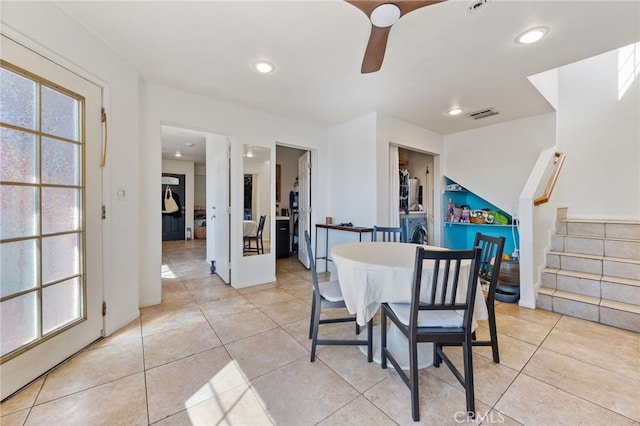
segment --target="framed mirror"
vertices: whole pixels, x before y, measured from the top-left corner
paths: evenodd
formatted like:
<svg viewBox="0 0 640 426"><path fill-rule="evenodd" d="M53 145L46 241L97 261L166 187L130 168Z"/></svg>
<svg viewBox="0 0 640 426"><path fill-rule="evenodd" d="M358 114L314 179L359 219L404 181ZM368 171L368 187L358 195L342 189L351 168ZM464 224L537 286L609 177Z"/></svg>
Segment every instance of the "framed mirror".
<svg viewBox="0 0 640 426"><path fill-rule="evenodd" d="M270 253L271 241L270 235L271 179L271 148L245 144L243 148L243 173L244 177L243 194L243 240L242 244L243 256L252 256Z"/></svg>

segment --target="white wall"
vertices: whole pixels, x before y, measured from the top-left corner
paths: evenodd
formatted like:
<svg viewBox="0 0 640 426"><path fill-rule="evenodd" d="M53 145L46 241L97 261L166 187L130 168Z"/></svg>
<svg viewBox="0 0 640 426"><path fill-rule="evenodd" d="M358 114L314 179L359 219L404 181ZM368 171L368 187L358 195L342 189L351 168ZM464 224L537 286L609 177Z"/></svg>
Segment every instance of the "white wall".
<svg viewBox="0 0 640 426"><path fill-rule="evenodd" d="M140 91L141 103L141 165L144 175L140 182L143 193L154 194L161 174L160 124L172 124L218 134L228 135L231 142L231 177L230 181L231 213L231 257L232 271L231 280L234 288L275 281L275 254L273 250L269 255L242 257L242 195L243 187L242 158L242 143L271 147L271 192L273 200L269 215L272 220L268 225L270 234L275 230L275 146L277 142L316 150L314 160L319 176L326 176L326 131L316 127L284 119L265 113L178 90L142 82ZM159 298L161 294L160 273L161 250L160 217L145 214L145 220L139 223L145 230L141 243L141 251L147 255L143 263L148 279L142 284L141 291L146 299ZM315 206L314 215L325 217L326 195L326 182L319 179L314 187ZM141 202L141 211L156 211L159 200L154 196L148 195Z"/></svg>
<svg viewBox="0 0 640 426"><path fill-rule="evenodd" d="M139 199L140 194L138 178L138 77L136 69L121 58L52 3L46 2L2 2L2 33L59 64L75 72L103 88L103 105L108 113L109 139L107 164L103 171L103 202L106 207L107 214L103 230L104 251L103 278L104 297L108 307L105 323L105 331L107 335L139 316L138 284L141 279L138 237ZM117 189L124 189L127 195L125 200L116 200Z"/></svg>
<svg viewBox="0 0 640 426"><path fill-rule="evenodd" d="M444 136L445 161L443 174L452 179L464 187L508 213L517 216L519 196L540 153L544 149L555 145L555 112L494 125Z"/></svg>
<svg viewBox="0 0 640 426"><path fill-rule="evenodd" d="M376 127L377 113L371 113L344 124L331 128L328 133L328 141L329 165L327 179L330 193L328 210L326 216L333 216L333 224L338 223L350 222L357 226L373 226L376 222L376 205L379 192L377 186L378 165L376 149Z"/></svg>
<svg viewBox="0 0 640 426"><path fill-rule="evenodd" d="M584 218L634 220L640 220L640 84L638 75L622 99L618 100L618 65L617 50L560 68L559 78L558 149L566 153L566 160L557 185L558 201L568 208L568 218Z"/></svg>
<svg viewBox="0 0 640 426"><path fill-rule="evenodd" d="M163 159L162 162L162 173L182 174L185 175L185 199L181 201L185 209L185 238L187 238L186 228L191 228L193 237L195 232L194 227L194 216L193 218L194 204L195 180L194 181L195 171L194 163L190 161L171 160ZM158 216L162 217L162 213L158 212ZM160 189L158 191L160 194Z"/></svg>

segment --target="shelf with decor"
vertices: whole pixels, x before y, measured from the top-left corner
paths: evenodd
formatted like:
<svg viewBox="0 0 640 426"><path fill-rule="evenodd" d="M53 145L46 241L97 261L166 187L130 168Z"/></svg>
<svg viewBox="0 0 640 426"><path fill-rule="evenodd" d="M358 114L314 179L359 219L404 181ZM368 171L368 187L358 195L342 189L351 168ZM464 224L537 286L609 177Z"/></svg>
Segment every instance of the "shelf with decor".
<svg viewBox="0 0 640 426"><path fill-rule="evenodd" d="M519 245L519 235L517 227L517 219L515 220L507 213L450 179L445 177L445 182L443 194L443 246L452 249L463 249L472 247L476 231L486 235L506 237L504 254L511 255Z"/></svg>

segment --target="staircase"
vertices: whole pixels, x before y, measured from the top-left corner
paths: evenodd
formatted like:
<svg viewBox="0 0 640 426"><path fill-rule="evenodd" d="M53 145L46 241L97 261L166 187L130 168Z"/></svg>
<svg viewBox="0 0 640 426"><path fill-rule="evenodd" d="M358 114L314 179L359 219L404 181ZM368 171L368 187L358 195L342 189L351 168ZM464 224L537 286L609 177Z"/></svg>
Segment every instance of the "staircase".
<svg viewBox="0 0 640 426"><path fill-rule="evenodd" d="M556 233L552 237L552 246L546 257L546 266L542 274L542 285L538 292L538 308L621 328L640 333L640 222L583 220L562 219L556 222Z"/></svg>

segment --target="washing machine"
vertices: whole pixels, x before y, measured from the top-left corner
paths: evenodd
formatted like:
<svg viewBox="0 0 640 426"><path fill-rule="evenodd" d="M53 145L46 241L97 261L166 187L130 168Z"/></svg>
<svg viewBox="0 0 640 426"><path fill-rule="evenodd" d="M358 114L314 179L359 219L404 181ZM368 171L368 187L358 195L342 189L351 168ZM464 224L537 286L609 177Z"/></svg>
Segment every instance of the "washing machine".
<svg viewBox="0 0 640 426"><path fill-rule="evenodd" d="M400 213L400 220L407 219L407 234L408 242L420 244L428 244L427 231L427 213L423 211L415 211L417 212Z"/></svg>

